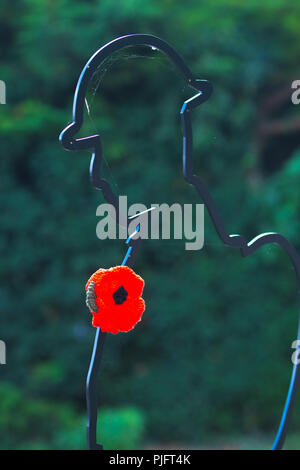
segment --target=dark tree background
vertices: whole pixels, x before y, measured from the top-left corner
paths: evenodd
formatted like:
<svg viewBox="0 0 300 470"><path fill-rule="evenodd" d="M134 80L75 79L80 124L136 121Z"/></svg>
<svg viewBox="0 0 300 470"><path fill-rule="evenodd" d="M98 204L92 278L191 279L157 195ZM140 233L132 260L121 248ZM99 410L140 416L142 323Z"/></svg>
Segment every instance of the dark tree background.
<svg viewBox="0 0 300 470"><path fill-rule="evenodd" d="M126 248L123 241L100 241L96 236L96 207L103 202L102 194L91 187L88 177L89 153L66 153L58 143L59 132L70 121L74 87L83 65L98 47L118 36L134 32L156 34L171 43L185 59L197 77L209 79L215 88L212 98L192 114L195 137L195 170L207 182L231 233L241 233L249 240L262 231L279 231L299 248L300 109L291 103L291 82L299 78L299 2L218 0L212 3L196 0L177 2L172 0L128 1L13 0L2 3L0 23L1 51L0 79L7 85L7 104L0 107L1 190L1 297L0 338L7 343L7 364L0 367L0 420L1 448L85 448L84 386L94 333L84 301L84 283L96 269L120 264ZM220 243L206 213L205 220L205 245L201 251L185 251L184 241L146 241L135 268L146 279L145 297L147 308L142 321L131 334L108 337L99 384L102 440L107 448L129 448L161 445L259 447L270 446L279 420L291 369L291 345L297 330L297 298L295 273L278 247L266 247L247 260ZM128 194L129 203L201 203L192 188L188 187L181 174L181 139L179 113L182 102L192 95L163 56L146 48L134 48L116 56L96 73L87 98L91 114L86 113L83 135L101 132L105 151L104 173L118 194ZM288 446L295 448L300 425L300 407L298 402Z"/></svg>

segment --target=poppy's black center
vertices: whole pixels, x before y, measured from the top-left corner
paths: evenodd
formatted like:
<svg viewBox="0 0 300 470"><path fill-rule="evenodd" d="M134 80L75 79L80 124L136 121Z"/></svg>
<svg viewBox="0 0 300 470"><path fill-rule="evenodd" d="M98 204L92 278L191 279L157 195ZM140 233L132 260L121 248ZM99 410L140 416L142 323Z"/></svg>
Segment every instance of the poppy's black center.
<svg viewBox="0 0 300 470"><path fill-rule="evenodd" d="M123 286L120 286L113 294L113 298L116 304L120 305L124 303L128 295L128 293Z"/></svg>

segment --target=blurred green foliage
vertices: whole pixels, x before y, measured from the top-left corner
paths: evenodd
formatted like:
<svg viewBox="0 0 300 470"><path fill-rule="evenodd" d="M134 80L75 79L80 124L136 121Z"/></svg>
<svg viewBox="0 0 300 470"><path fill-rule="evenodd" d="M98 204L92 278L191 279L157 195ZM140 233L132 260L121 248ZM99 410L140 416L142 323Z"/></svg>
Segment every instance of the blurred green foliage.
<svg viewBox="0 0 300 470"><path fill-rule="evenodd" d="M114 2L107 0L76 1L64 0L9 1L2 6L0 33L2 47L0 77L7 85L7 105L0 106L1 190L1 300L0 337L7 342L7 365L0 368L0 416L1 448L84 448L84 385L94 334L84 303L84 283L95 269L120 264L126 250L123 241L99 241L95 235L97 205L104 201L101 194L92 188L88 179L88 153L76 154L65 152L58 143L58 133L70 121L74 85L85 62L98 47L118 36L132 32L157 34L174 46L199 78L208 78L214 85L214 96L193 114L195 148L194 167L210 188L230 233L240 233L250 239L262 231L279 231L299 248L299 209L300 141L296 127L287 123L296 121L298 110L290 101L290 84L300 76L298 55L300 36L298 24L300 9L299 2L218 0L214 2L161 0ZM295 339L297 312L296 279L288 260L276 247L266 247L247 260L220 244L207 214L205 222L205 248L198 253L185 251L183 242L145 242L135 268L144 277L147 308L141 324L131 334L108 337L99 384L102 443L108 448L135 448L146 442L198 443L228 435L270 433L278 423L291 368L291 342ZM201 202L181 177L181 143L179 112L182 101L192 94L156 52L143 51L138 61L130 50L128 60L115 59L107 72L96 76L88 97L92 119L87 116L83 133L95 128L103 137L105 153L104 172L118 194L129 195L129 202ZM277 92L289 89L281 105L270 110L265 101L276 102ZM300 431L300 409L297 405L293 428ZM267 134L275 119L278 127Z"/></svg>
<svg viewBox="0 0 300 470"><path fill-rule="evenodd" d="M0 409L1 413L0 424L2 431L1 448L7 449L15 448L15 442L19 442L19 448L26 449L86 449L86 417L80 415L76 409L69 404L51 402L44 400L30 398L13 386L7 383L2 383L0 389L1 404ZM135 408L111 409L104 408L101 413L103 428L100 438L106 449L131 449L139 447L144 430L144 421L143 414Z"/></svg>

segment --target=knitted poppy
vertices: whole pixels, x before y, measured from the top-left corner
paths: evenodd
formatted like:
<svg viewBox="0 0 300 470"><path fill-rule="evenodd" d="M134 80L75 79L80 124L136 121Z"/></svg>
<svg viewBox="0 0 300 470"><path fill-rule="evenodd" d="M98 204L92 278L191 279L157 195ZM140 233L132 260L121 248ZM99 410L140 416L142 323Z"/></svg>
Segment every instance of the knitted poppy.
<svg viewBox="0 0 300 470"><path fill-rule="evenodd" d="M129 332L140 321L145 308L145 303L141 296L143 291L144 283L143 279L130 268L126 266L117 266L109 269L100 269L91 276L86 285L86 302L93 316L93 326L101 328L101 331L116 334L120 332Z"/></svg>

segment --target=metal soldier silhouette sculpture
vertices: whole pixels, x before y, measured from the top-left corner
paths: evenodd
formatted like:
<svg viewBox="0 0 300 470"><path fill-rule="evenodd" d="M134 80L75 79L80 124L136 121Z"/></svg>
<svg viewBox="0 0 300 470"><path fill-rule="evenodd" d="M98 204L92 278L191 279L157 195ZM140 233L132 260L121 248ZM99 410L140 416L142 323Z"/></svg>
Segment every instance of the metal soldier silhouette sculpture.
<svg viewBox="0 0 300 470"><path fill-rule="evenodd" d="M191 110L208 100L212 92L212 85L207 81L194 78L191 72L183 60L171 46L164 41L152 35L132 34L115 39L108 43L95 52L85 65L80 75L75 92L73 106L73 121L60 133L60 142L66 150L73 150L91 149L92 157L90 165L90 178L94 187L101 190L106 201L115 207L118 223L129 224L127 217L119 213L118 200L108 182L101 177L101 170L102 154L101 139L99 135L93 135L82 138L75 138L82 126L85 101L88 85L97 68L113 53L128 46L147 45L159 50L168 57L183 76L188 86L197 92L193 97L184 102L180 111L183 140L183 151L182 155L183 175L186 181L195 188L204 203L211 218L218 236L225 245L240 250L241 256L246 257L253 253L262 246L268 244L278 244L285 251L294 267L297 276L298 290L300 292L300 258L292 244L283 236L277 233L263 233L248 242L240 235L230 235L227 231L213 199L207 188L198 176L193 174L193 152ZM96 433L97 429L97 400L96 385L106 332L94 323L97 329L91 361L87 379L87 386L86 390L88 419L87 424L87 443L89 449L102 449L101 445L97 443ZM283 446L292 412L299 381L299 364L294 364L287 396L278 431L274 442L273 449L278 451ZM129 237L127 241L128 247L122 266L132 268L141 243L140 238ZM95 304L96 298L92 276L87 287L87 303L92 313L97 314L99 303ZM128 294L126 287L122 285L113 293L116 304L125 302ZM142 284L140 285L138 298L142 291ZM300 328L296 338L300 340Z"/></svg>

